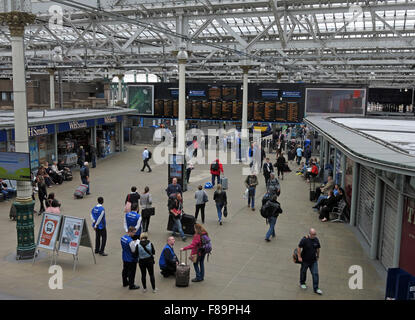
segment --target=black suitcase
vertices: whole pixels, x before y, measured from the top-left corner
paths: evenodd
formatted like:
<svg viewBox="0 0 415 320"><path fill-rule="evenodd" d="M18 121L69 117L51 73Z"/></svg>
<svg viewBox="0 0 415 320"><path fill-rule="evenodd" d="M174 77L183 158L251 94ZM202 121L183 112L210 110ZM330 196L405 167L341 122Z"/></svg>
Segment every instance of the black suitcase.
<svg viewBox="0 0 415 320"><path fill-rule="evenodd" d="M181 220L183 232L188 235L192 235L195 233L194 228L195 221L195 217L187 214L183 213ZM169 214L169 217L167 229L168 231L172 231L173 229L173 219L174 219L172 214Z"/></svg>
<svg viewBox="0 0 415 320"><path fill-rule="evenodd" d="M314 178L311 178L310 183L309 182L310 186L309 197L310 201L315 201L316 195L316 191Z"/></svg>
<svg viewBox="0 0 415 320"><path fill-rule="evenodd" d="M180 251L180 256L179 265L177 265L176 270L176 286L179 287L186 287L189 285L190 275L190 265L188 265L187 258L187 251L185 251L185 260L183 263L182 256L182 251Z"/></svg>
<svg viewBox="0 0 415 320"><path fill-rule="evenodd" d="M9 218L14 221L16 221L17 217L16 207L15 207L13 203L12 202L9 214Z"/></svg>

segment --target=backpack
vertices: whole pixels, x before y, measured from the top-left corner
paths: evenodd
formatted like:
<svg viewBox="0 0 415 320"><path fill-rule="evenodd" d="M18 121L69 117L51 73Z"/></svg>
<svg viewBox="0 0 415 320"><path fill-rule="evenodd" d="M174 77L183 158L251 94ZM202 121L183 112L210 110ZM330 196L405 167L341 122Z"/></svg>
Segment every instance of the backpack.
<svg viewBox="0 0 415 320"><path fill-rule="evenodd" d="M293 257L293 262L297 264L301 264L302 263L298 261L298 251L296 247L293 252L292 259Z"/></svg>
<svg viewBox="0 0 415 320"><path fill-rule="evenodd" d="M219 169L219 164L216 162L214 162L211 167L212 171L218 171Z"/></svg>
<svg viewBox="0 0 415 320"><path fill-rule="evenodd" d="M150 151L148 151L148 159L151 159L152 157L152 152Z"/></svg>
<svg viewBox="0 0 415 320"><path fill-rule="evenodd" d="M270 216L270 210L267 209L269 208L266 204L262 206L261 205L260 213L263 218L268 219Z"/></svg>
<svg viewBox="0 0 415 320"><path fill-rule="evenodd" d="M199 250L201 254L207 254L207 260L209 259L209 255L210 255L212 251L212 247L211 240L207 234L203 234L201 237L201 244L202 244Z"/></svg>
<svg viewBox="0 0 415 320"><path fill-rule="evenodd" d="M85 176L86 168L84 165L80 170L80 174L82 178L83 177Z"/></svg>

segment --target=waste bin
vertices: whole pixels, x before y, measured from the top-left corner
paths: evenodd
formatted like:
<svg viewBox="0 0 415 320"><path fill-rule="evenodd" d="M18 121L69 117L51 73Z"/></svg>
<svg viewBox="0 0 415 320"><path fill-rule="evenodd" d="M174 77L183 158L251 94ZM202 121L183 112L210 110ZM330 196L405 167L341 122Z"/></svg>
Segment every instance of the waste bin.
<svg viewBox="0 0 415 320"><path fill-rule="evenodd" d="M404 270L400 268L389 268L388 271L386 287L385 298L387 300L404 300L415 299L415 277L410 274Z"/></svg>

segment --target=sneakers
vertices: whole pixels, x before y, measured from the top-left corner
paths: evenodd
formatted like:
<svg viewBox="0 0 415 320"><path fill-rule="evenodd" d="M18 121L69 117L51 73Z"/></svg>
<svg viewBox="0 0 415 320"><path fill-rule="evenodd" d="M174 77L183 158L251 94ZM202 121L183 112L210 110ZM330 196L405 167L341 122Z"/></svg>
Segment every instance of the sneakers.
<svg viewBox="0 0 415 320"><path fill-rule="evenodd" d="M322 295L323 294L322 290L318 288L318 289L314 291L316 294Z"/></svg>
<svg viewBox="0 0 415 320"><path fill-rule="evenodd" d="M158 292L158 288L154 288L156 289L153 289L153 293L157 293Z"/></svg>
<svg viewBox="0 0 415 320"><path fill-rule="evenodd" d="M265 238L265 241L270 242L272 240Z"/></svg>
<svg viewBox="0 0 415 320"><path fill-rule="evenodd" d="M143 293L146 293L147 291L148 290L144 288L142 289Z"/></svg>
<svg viewBox="0 0 415 320"><path fill-rule="evenodd" d="M306 288L307 290L307 286L304 284L302 284L301 283L300 288L305 290Z"/></svg>

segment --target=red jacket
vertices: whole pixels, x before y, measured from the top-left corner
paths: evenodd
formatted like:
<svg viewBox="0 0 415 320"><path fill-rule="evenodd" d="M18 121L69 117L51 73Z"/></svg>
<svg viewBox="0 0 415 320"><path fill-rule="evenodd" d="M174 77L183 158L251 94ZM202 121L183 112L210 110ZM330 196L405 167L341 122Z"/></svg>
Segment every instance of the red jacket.
<svg viewBox="0 0 415 320"><path fill-rule="evenodd" d="M313 164L311 172L312 173L316 175L318 174L318 168L315 164L314 166Z"/></svg>
<svg viewBox="0 0 415 320"><path fill-rule="evenodd" d="M216 171L212 170L212 164L213 164L212 162L210 169L211 167L210 171L212 175L220 175L221 171L222 173L224 172L223 167L223 166L219 161L219 159L214 160L217 162L218 162L219 166L219 170Z"/></svg>
<svg viewBox="0 0 415 320"><path fill-rule="evenodd" d="M195 234L193 237L192 242L191 244L183 248L183 250L187 250L191 249L191 255L198 254L198 250L201 246L201 239L199 234Z"/></svg>

